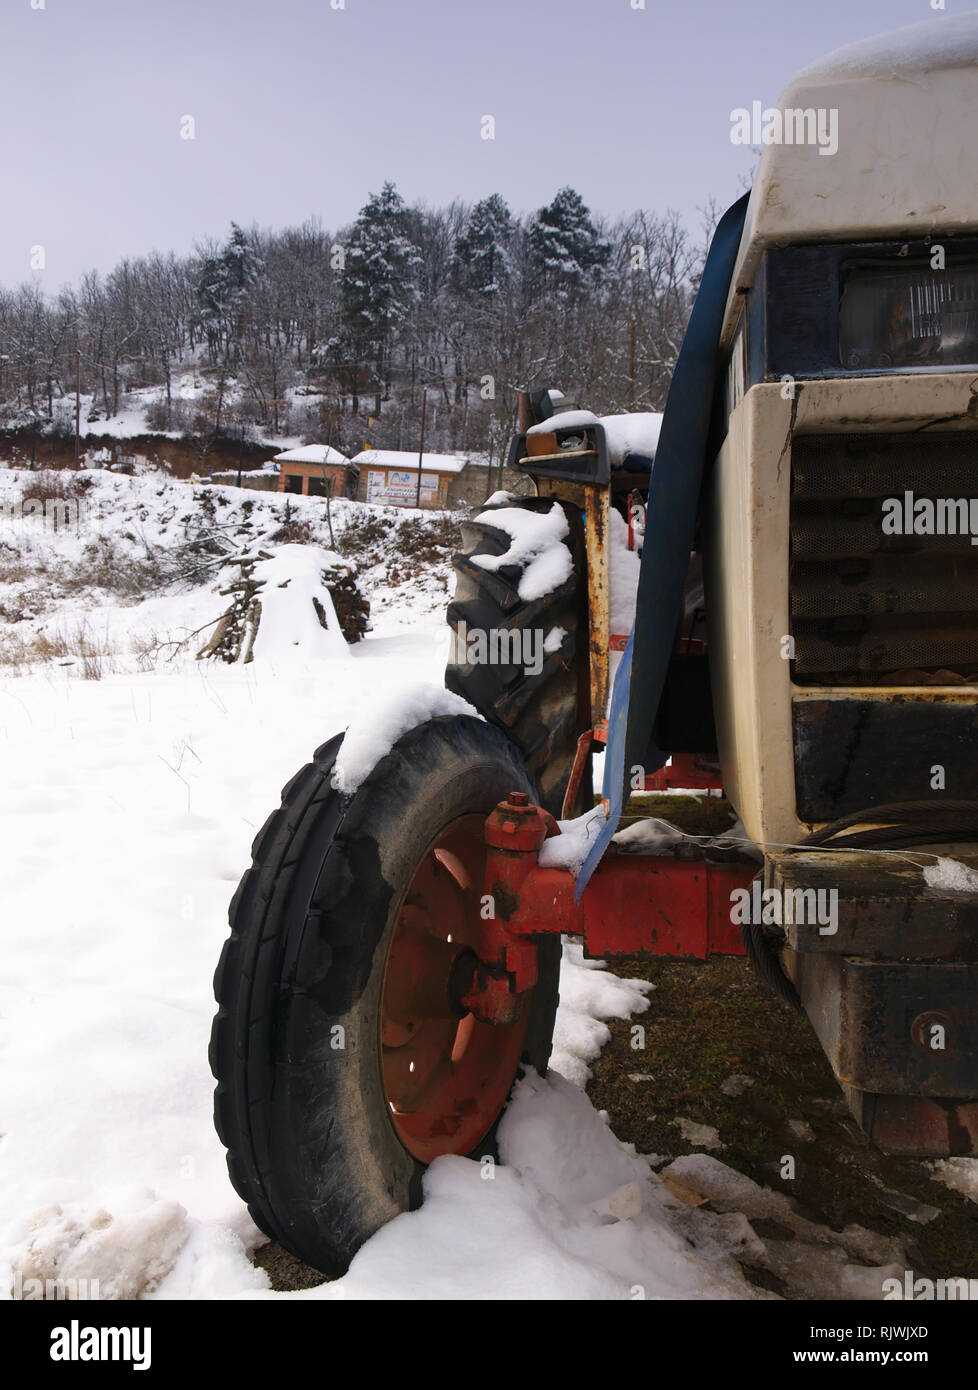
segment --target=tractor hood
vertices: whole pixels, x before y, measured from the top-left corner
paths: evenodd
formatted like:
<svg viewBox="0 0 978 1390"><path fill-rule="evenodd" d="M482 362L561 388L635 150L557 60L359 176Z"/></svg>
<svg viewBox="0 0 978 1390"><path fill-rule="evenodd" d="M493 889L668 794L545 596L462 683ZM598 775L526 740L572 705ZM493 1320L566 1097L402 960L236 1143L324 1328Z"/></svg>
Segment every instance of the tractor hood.
<svg viewBox="0 0 978 1390"><path fill-rule="evenodd" d="M978 142L975 138L975 114L978 110L978 12L955 18L940 18L847 46L805 69L785 88L775 109L762 111L758 102L742 119L745 142L765 145L748 206L745 228L727 305L722 342L725 347L734 329L737 293L749 288L764 250L773 245L878 239L973 232L978 228Z"/></svg>

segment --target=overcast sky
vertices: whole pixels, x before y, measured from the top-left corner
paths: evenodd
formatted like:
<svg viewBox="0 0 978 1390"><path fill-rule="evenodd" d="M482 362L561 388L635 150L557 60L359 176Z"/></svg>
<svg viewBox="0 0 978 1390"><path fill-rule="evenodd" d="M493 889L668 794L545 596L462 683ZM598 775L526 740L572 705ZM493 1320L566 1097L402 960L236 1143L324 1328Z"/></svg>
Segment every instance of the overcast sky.
<svg viewBox="0 0 978 1390"><path fill-rule="evenodd" d="M279 227L317 216L332 231L353 219L369 193L391 178L408 201L474 200L498 190L518 213L540 207L564 184L574 185L593 209L612 215L632 208L677 209L698 229L697 210L713 195L724 206L737 196L752 165L751 150L730 144L730 111L758 99L772 104L793 72L841 44L935 16L929 0L646 0L550 0L341 0L283 0L0 0L0 121L4 194L0 233L0 284L31 279L31 247L45 247L44 289L52 291L92 267L107 271L121 257L157 249L185 254L201 236L225 237L229 221ZM495 139L480 138L484 116L494 117ZM948 16L975 7L946 0Z"/></svg>

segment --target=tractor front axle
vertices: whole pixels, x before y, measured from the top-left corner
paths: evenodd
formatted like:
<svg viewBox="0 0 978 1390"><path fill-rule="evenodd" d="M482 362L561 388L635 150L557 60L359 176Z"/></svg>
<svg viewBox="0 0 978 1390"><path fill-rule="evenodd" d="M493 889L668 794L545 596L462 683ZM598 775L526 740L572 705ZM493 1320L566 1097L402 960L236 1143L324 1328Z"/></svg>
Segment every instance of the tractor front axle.
<svg viewBox="0 0 978 1390"><path fill-rule="evenodd" d="M574 874L564 869L541 866L538 855L546 839L561 832L553 817L520 792L513 792L486 819L486 875L481 903L478 966L460 1002L481 1021L507 1023L519 1014L521 999L537 979L536 942L546 932L582 936L586 955L594 957L652 954L674 958L704 960L713 955L744 955L740 927L731 921L731 894L750 885L758 867L747 860L622 853L611 846L576 902Z"/></svg>

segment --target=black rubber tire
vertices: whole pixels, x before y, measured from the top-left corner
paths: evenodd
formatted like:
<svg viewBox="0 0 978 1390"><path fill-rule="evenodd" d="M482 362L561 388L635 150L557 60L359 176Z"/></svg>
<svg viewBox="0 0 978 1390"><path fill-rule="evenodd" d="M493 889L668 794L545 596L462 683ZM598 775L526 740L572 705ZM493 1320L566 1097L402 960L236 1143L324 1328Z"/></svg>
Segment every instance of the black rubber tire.
<svg viewBox="0 0 978 1390"><path fill-rule="evenodd" d="M488 721L506 732L540 786L540 804L559 817L579 736L590 723L587 671L586 554L580 510L544 497L501 502L498 506L548 512L555 505L562 505L568 520L568 534L564 540L572 559L572 573L559 588L534 601L522 601L517 590L525 566L509 565L490 571L473 562L473 556L503 554L512 546L509 534L487 521L475 520L463 524L464 551L453 557L457 590L446 615L456 636L460 625L487 633L497 629L542 630L544 635L557 626L567 633L559 650L545 657L539 674L527 674L522 666L482 664L469 666L450 659L445 676L445 687L467 700ZM588 772L574 809L590 807L590 776Z"/></svg>
<svg viewBox="0 0 978 1390"><path fill-rule="evenodd" d="M462 815L488 812L511 791L537 792L515 749L499 732L471 716L445 716L424 723L400 738L351 797L331 788L331 774L343 736L324 744L284 790L282 804L254 840L252 867L245 873L229 909L231 929L214 978L219 1010L212 1029L209 1060L217 1082L214 1121L227 1153L231 1181L259 1227L302 1260L331 1276L342 1272L363 1242L388 1220L420 1203L422 1166L401 1143L390 1119L381 1077L380 999L388 946L404 895L424 854L445 827ZM557 1004L560 938L543 938L523 1061L545 1073ZM495 1126L472 1154L493 1154ZM343 1028L345 1047L335 1048L337 1026Z"/></svg>

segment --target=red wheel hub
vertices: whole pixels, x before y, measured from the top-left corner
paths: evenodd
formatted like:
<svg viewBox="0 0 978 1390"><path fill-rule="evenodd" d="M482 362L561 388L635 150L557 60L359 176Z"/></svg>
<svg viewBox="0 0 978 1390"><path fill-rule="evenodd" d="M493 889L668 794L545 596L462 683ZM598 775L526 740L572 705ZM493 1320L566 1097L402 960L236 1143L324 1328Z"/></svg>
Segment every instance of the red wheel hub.
<svg viewBox="0 0 978 1390"><path fill-rule="evenodd" d="M531 1011L532 990L527 992L519 1018L504 1026L481 1022L459 1004L465 980L470 979L480 936L480 906L485 874L485 817L471 814L452 823L426 852L407 890L389 947L381 999L382 1082L392 1121L402 1143L420 1161L428 1163L443 1153L468 1154L488 1132L506 1101L522 1055Z"/></svg>

